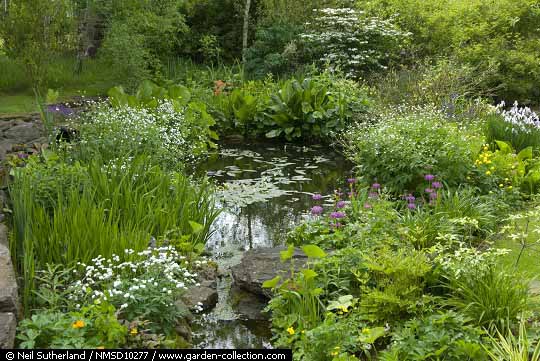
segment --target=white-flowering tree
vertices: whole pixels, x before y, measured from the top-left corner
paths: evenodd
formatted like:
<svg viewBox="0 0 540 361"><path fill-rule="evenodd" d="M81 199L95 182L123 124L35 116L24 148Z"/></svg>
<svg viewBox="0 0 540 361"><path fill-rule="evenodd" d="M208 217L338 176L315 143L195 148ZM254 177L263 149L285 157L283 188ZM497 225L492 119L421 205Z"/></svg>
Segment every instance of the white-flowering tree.
<svg viewBox="0 0 540 361"><path fill-rule="evenodd" d="M304 24L308 30L300 36L306 44L312 55L319 63L329 65L331 69L338 67L351 77L359 77L363 71L385 68L390 59L398 54L401 47L410 34L401 30L393 23L392 19L385 20L375 17L369 17L362 11L348 7L341 8L325 8L318 10L314 10L315 14L313 22Z"/></svg>

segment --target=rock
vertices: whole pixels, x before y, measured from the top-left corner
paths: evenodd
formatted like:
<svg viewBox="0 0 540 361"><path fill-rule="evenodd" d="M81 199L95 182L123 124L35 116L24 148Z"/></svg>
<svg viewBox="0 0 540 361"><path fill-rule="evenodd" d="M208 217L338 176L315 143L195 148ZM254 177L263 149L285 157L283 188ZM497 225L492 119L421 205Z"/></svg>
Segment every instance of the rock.
<svg viewBox="0 0 540 361"><path fill-rule="evenodd" d="M4 223L0 223L0 246L2 245L6 247L7 249L9 246L8 230L7 226Z"/></svg>
<svg viewBox="0 0 540 361"><path fill-rule="evenodd" d="M281 262L280 252L287 249L284 247L277 247L275 248L267 248L253 249L245 252L240 263L231 268L234 283L240 288L249 292L269 298L271 297L271 291L262 287L263 282L271 279L278 275L285 277L290 277L290 262ZM302 267L307 262L307 258L303 252L296 250L293 256L296 268Z"/></svg>
<svg viewBox="0 0 540 361"><path fill-rule="evenodd" d="M233 286L230 291L230 298L233 309L243 320L254 320L259 321L264 320L268 320L270 315L263 311L267 304L267 300L266 298L241 289Z"/></svg>
<svg viewBox="0 0 540 361"><path fill-rule="evenodd" d="M43 135L43 130L38 123L31 123L29 122L16 125L5 131L3 134L4 137L13 140L13 143L30 143L42 137Z"/></svg>
<svg viewBox="0 0 540 361"><path fill-rule="evenodd" d="M17 321L14 313L0 313L0 349L10 349L14 348Z"/></svg>
<svg viewBox="0 0 540 361"><path fill-rule="evenodd" d="M175 329L176 333L190 343L192 342L192 331L190 326L187 320L185 319L181 319L177 321L177 326L176 324Z"/></svg>
<svg viewBox="0 0 540 361"><path fill-rule="evenodd" d="M199 286L194 286L190 287L182 297L182 300L189 310L193 311L197 309L197 305L201 306L204 311L208 310L212 308L217 304L218 300L218 296L217 289L215 281L210 281L206 280L201 282Z"/></svg>
<svg viewBox="0 0 540 361"><path fill-rule="evenodd" d="M216 263L207 263L197 270L199 286L190 286L182 297L183 304L190 310L193 311L197 310L199 305L205 311L214 307L218 303L217 280L218 272Z"/></svg>
<svg viewBox="0 0 540 361"><path fill-rule="evenodd" d="M0 312L6 312L18 314L20 310L18 299L18 291L15 274L14 272L9 250L6 245L0 243ZM7 232L5 227L2 231ZM5 235L5 236L7 240L7 235Z"/></svg>

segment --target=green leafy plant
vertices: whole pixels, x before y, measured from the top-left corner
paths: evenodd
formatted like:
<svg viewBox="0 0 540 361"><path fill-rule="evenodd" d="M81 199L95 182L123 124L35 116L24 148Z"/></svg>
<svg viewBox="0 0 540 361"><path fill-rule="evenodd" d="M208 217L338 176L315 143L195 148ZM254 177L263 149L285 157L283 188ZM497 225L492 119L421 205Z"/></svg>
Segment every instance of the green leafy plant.
<svg viewBox="0 0 540 361"><path fill-rule="evenodd" d="M401 112L392 112L382 115L379 122L359 124L345 134L344 144L349 157L359 168L359 173L364 177L366 182L375 180L379 183L383 184L392 192L414 191L424 180L424 175L429 172L437 175L452 187L462 183L463 175L473 169L472 161L482 145L481 139L475 131L461 125L447 121L443 114L429 109Z"/></svg>
<svg viewBox="0 0 540 361"><path fill-rule="evenodd" d="M492 265L484 270L476 270L473 266L470 271L457 278L449 278L447 285L450 292L449 304L455 307L469 317L478 325L491 329L504 330L515 322L519 314L528 309L529 303L529 290L528 281L517 274L511 274Z"/></svg>
<svg viewBox="0 0 540 361"><path fill-rule="evenodd" d="M483 331L479 328L468 325L468 319L461 314L451 311L439 313L408 321L400 328L393 333L391 347L382 353L380 359L386 361L409 360L413 361L426 360L453 360L458 361L471 360L487 360L483 347Z"/></svg>
<svg viewBox="0 0 540 361"><path fill-rule="evenodd" d="M537 340L533 340L528 336L526 320L522 319L520 322L517 338L514 334L511 329L507 329L505 334L498 330L496 337L490 336L491 345L487 346L484 346L491 360L496 361L502 360L515 361L536 361L540 360L540 342ZM534 341L536 341L536 346L534 346Z"/></svg>
<svg viewBox="0 0 540 361"><path fill-rule="evenodd" d="M272 96L267 115L271 119L270 130L265 136L272 138L282 136L288 140L303 138L324 138L329 136L334 132L341 130L345 125L347 109L344 94L333 93L327 85L319 82L315 79L306 78L301 82L293 79L284 83L280 91Z"/></svg>
<svg viewBox="0 0 540 361"><path fill-rule="evenodd" d="M124 344L127 334L127 328L121 324L116 317L115 308L105 301L82 308L80 311L66 313L46 311L36 313L31 318L21 321L18 327L19 333L17 337L20 343L19 347L28 349L41 348L96 348L100 347L111 348L118 348Z"/></svg>

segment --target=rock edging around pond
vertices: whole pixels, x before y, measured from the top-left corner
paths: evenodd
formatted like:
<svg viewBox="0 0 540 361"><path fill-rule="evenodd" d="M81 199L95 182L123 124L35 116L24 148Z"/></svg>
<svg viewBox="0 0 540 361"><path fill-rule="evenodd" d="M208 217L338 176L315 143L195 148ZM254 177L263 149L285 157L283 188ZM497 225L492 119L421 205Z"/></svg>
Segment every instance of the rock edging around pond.
<svg viewBox="0 0 540 361"><path fill-rule="evenodd" d="M234 284L241 289L250 293L267 298L271 298L271 290L263 288L262 284L278 275L285 277L290 276L290 261L286 262L282 262L280 252L286 250L286 247L275 247L273 248L263 248L253 249L245 252L239 264L231 267ZM296 250L292 258L296 268L304 266L308 259L306 255L299 250Z"/></svg>
<svg viewBox="0 0 540 361"><path fill-rule="evenodd" d="M0 223L0 349L14 348L17 320L20 315L21 309L18 297L18 287L9 249L8 240L8 230L6 225Z"/></svg>

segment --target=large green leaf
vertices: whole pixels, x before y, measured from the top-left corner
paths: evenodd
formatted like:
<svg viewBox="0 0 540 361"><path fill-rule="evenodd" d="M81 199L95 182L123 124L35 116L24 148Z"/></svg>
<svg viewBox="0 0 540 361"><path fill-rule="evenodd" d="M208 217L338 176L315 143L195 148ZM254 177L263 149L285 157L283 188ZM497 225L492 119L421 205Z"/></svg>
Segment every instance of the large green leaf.
<svg viewBox="0 0 540 361"><path fill-rule="evenodd" d="M326 257L326 253L319 247L315 245L307 245L302 247L303 252L307 255L308 258L322 258Z"/></svg>
<svg viewBox="0 0 540 361"><path fill-rule="evenodd" d="M287 249L288 250L282 251L280 253L280 257L282 262L288 260L292 258L294 254L294 250L295 250L293 245L289 245Z"/></svg>
<svg viewBox="0 0 540 361"><path fill-rule="evenodd" d="M271 288L269 289L275 288L281 279L281 277L279 276L277 276L272 279L264 282L263 281L262 288Z"/></svg>

